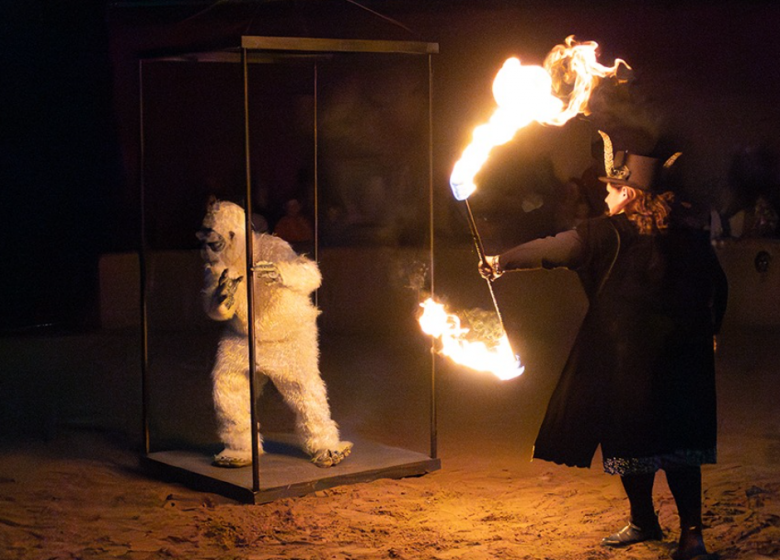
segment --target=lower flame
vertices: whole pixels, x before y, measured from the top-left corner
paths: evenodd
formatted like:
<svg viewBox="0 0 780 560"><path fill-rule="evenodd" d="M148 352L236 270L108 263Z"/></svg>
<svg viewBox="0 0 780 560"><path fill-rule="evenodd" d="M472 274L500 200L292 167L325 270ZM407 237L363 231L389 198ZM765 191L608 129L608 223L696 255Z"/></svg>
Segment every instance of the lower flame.
<svg viewBox="0 0 780 560"><path fill-rule="evenodd" d="M507 336L496 320L496 325L491 327L484 317L472 317L473 324L471 329L461 326L461 319L456 315L446 312L443 305L430 298L420 304L424 311L418 320L423 332L439 340L441 347L438 352L459 364L478 371L490 372L502 380L509 380L522 374L524 370L519 359L512 350Z"/></svg>

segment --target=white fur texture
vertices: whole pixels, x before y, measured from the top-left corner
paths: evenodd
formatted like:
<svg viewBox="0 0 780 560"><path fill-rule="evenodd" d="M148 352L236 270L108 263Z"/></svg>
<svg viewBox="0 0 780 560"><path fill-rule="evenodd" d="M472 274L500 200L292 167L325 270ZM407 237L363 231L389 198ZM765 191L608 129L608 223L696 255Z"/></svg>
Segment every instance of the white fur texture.
<svg viewBox="0 0 780 560"><path fill-rule="evenodd" d="M316 321L319 311L312 303L310 295L322 283L317 263L295 253L287 242L273 235L253 233L254 266L265 271L255 273L254 290L256 358L259 388L270 378L296 416L296 428L305 450L314 457L330 452L344 456L349 452L350 442L340 442L337 424L331 418L325 385L320 375L318 336ZM214 320L230 321L220 342L212 374L214 403L220 439L226 447L221 455L245 459L251 455L249 379L247 336L247 314L244 210L240 206L224 201L216 201L211 204L198 236L203 241L204 277L203 301L206 313ZM209 241L219 250L213 250Z"/></svg>

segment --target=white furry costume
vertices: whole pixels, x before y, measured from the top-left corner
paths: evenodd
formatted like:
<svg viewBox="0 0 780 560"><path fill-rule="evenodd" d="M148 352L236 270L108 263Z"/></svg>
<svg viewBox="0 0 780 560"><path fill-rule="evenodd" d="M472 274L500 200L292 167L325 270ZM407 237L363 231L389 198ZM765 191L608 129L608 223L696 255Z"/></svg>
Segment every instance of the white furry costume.
<svg viewBox="0 0 780 560"><path fill-rule="evenodd" d="M270 378L296 416L296 427L306 452L310 454L314 463L324 467L335 465L350 453L352 443L340 441L338 427L331 418L325 386L319 371L319 352L316 319L320 311L312 304L310 295L322 283L317 263L295 253L287 242L273 235L254 233L253 246L255 269L254 293L256 357L259 388ZM251 463L251 426L247 332L247 310L245 242L245 220L243 208L230 202L213 200L209 205L202 229L197 234L202 244L201 254L204 261L204 288L202 293L207 314L215 320L229 321L221 340L212 374L214 403L220 438L226 448L215 457L215 464L226 467L243 466Z"/></svg>

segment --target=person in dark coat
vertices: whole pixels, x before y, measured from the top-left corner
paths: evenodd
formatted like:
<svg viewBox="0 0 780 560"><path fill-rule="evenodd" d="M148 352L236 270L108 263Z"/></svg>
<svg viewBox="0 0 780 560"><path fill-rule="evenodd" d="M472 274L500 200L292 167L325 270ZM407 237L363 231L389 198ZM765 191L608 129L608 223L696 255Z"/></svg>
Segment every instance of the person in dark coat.
<svg viewBox="0 0 780 560"><path fill-rule="evenodd" d="M600 444L605 472L620 476L630 504L629 525L602 540L604 545L616 547L664 538L651 497L656 470L663 469L677 506L681 525L679 545L672 557L678 560L708 557L702 534L701 503L701 465L716 462L716 404L713 342L725 312L727 297L727 281L706 233L684 227L672 214L674 194L657 192L665 166L657 159L621 151L613 156L608 136L602 133L605 140L606 193L607 215L588 220L571 230L526 243L480 262L480 273L491 281L511 270L565 267L577 272L589 301L588 311L547 409L534 448L534 457L569 466L588 467Z"/></svg>

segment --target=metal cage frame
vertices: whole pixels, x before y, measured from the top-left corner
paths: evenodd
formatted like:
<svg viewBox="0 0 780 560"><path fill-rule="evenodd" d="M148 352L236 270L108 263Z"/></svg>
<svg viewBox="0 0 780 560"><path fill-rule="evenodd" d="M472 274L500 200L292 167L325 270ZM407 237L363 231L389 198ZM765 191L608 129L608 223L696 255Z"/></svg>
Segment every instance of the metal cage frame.
<svg viewBox="0 0 780 560"><path fill-rule="evenodd" d="M317 204L319 193L317 115L317 58L336 56L340 53L375 53L420 56L427 56L428 89L428 206L429 281L432 296L434 292L434 211L432 113L432 92L433 80L432 55L438 53L438 44L424 42L249 36L242 36L240 49L235 49L143 58L139 62L140 128L140 195L141 217L140 292L142 371L142 432L145 466L160 475L178 480L200 489L217 492L247 503L264 503L278 498L296 496L334 486L383 478L397 478L422 475L440 469L440 460L437 455L436 367L432 341L430 383L430 455L365 443L366 451L379 458L379 463L360 470L321 469L318 477L304 476L297 480L264 484L261 474L258 438L257 406L258 396L254 321L248 321L249 352L252 446L251 485L246 479L246 469L220 469L204 466L201 461L183 452L153 451L150 439L149 414L150 405L149 376L149 335L146 255L148 251L145 210L144 65L149 62L207 62L241 64L243 69L245 197L245 210L252 208L252 171L250 159L250 111L249 68L251 64L293 60L312 61L314 106L314 179L315 221L314 260L318 260L319 233ZM254 274L247 274L247 302L251 317L254 310ZM246 235L247 270L253 271L253 235ZM245 211L246 231L251 231L251 212Z"/></svg>

